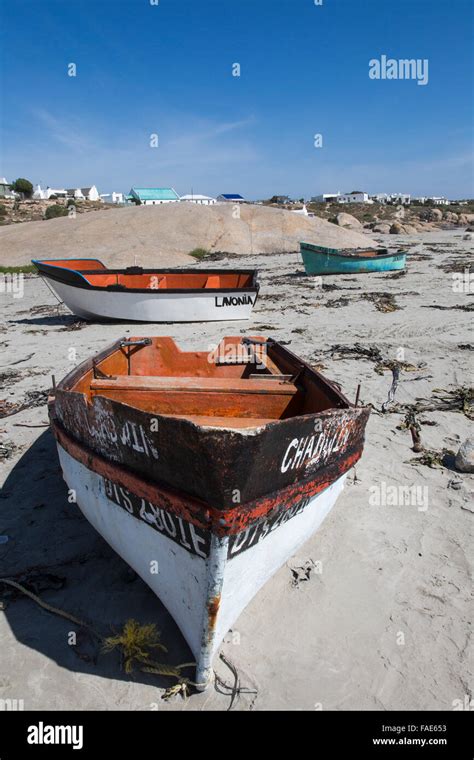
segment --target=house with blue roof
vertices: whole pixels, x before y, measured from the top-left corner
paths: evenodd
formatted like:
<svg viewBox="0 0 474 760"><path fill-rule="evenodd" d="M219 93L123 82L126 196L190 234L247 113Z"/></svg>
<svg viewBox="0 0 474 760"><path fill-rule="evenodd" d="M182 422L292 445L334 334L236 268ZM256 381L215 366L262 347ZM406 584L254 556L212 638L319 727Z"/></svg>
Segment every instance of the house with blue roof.
<svg viewBox="0 0 474 760"><path fill-rule="evenodd" d="M180 201L180 197L173 188L144 188L132 187L127 199L140 205L157 205L165 203L178 202Z"/></svg>
<svg viewBox="0 0 474 760"><path fill-rule="evenodd" d="M244 198L239 194L222 194L217 197L217 202L222 203L220 202L242 203L246 202Z"/></svg>

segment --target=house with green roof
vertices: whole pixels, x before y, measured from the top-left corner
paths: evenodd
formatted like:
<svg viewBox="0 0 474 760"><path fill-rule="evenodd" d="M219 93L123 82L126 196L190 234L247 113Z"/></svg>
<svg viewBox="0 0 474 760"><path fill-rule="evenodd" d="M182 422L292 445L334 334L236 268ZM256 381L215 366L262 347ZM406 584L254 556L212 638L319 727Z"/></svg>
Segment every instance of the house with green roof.
<svg viewBox="0 0 474 760"><path fill-rule="evenodd" d="M173 188L142 188L132 187L128 197L131 201L141 205L155 205L180 201L180 197Z"/></svg>

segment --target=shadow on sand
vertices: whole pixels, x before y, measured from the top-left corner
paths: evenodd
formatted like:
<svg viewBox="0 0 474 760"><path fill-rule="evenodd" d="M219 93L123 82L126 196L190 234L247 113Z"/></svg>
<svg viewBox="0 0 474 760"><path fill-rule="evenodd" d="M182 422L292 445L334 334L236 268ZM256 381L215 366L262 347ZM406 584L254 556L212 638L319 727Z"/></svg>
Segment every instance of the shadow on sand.
<svg viewBox="0 0 474 760"><path fill-rule="evenodd" d="M52 434L47 429L24 454L9 475L0 494L0 533L9 537L8 543L0 545L0 577L11 578L28 587L50 605L59 608L88 623L103 636L121 631L125 622L132 617L140 623L155 623L169 652L157 652L155 660L172 664L192 662L194 658L175 623L165 608L148 587L105 542L87 522L76 505L69 503ZM118 653L105 654L98 643L80 628L76 648L68 643L69 632L79 630L74 624L44 610L33 601L1 584L0 595L6 606L4 613L19 644L36 650L67 670L127 681L133 681L165 688L176 683L175 679L145 674L135 669L130 677L122 670ZM194 679L194 668L184 674Z"/></svg>
<svg viewBox="0 0 474 760"><path fill-rule="evenodd" d="M39 315L28 318L9 320L9 324L22 324L31 326L35 325L47 327L51 327L60 326L68 328L79 329L86 326L88 322L72 314L58 314L54 315L48 314L43 315Z"/></svg>

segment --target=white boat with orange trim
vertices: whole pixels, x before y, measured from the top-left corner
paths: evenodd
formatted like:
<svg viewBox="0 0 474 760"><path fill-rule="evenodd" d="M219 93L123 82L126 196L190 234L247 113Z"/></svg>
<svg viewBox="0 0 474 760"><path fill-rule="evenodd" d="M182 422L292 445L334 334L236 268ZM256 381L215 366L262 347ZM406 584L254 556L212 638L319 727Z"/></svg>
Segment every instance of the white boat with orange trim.
<svg viewBox="0 0 474 760"><path fill-rule="evenodd" d="M342 491L347 472L361 457L370 408L351 404L337 387L275 340L228 336L212 351L181 351L170 337L122 339L78 367L57 385L49 402L50 418L65 479L85 517L158 596L177 623L196 659L196 682L203 690L211 678L213 657L228 630L261 587L317 529Z"/></svg>
<svg viewBox="0 0 474 760"><path fill-rule="evenodd" d="M66 259L62 260L31 260L34 265L57 295L74 314L87 320L114 320L130 322L196 322L244 320L249 318L258 296L259 288L256 270L244 269L146 269L136 266L120 269L108 269L97 259Z"/></svg>

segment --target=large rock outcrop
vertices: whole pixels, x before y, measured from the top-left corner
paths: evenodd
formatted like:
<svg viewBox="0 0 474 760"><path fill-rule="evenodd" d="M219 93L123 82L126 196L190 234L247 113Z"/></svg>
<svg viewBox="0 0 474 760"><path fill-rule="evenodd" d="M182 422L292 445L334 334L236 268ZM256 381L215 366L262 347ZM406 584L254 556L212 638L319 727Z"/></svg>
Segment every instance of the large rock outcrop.
<svg viewBox="0 0 474 760"><path fill-rule="evenodd" d="M233 203L206 207L188 203L177 203L157 206L119 208L105 211L79 215L75 219L67 217L0 227L1 265L26 265L32 258L93 257L100 258L106 265L123 266L135 263L148 267L185 264L194 261L187 254L198 247L212 252L222 251L239 254L259 254L297 251L301 240L326 246L355 248L376 245L365 233L344 229L316 217L307 217L282 210L256 205L243 205L236 210Z"/></svg>

